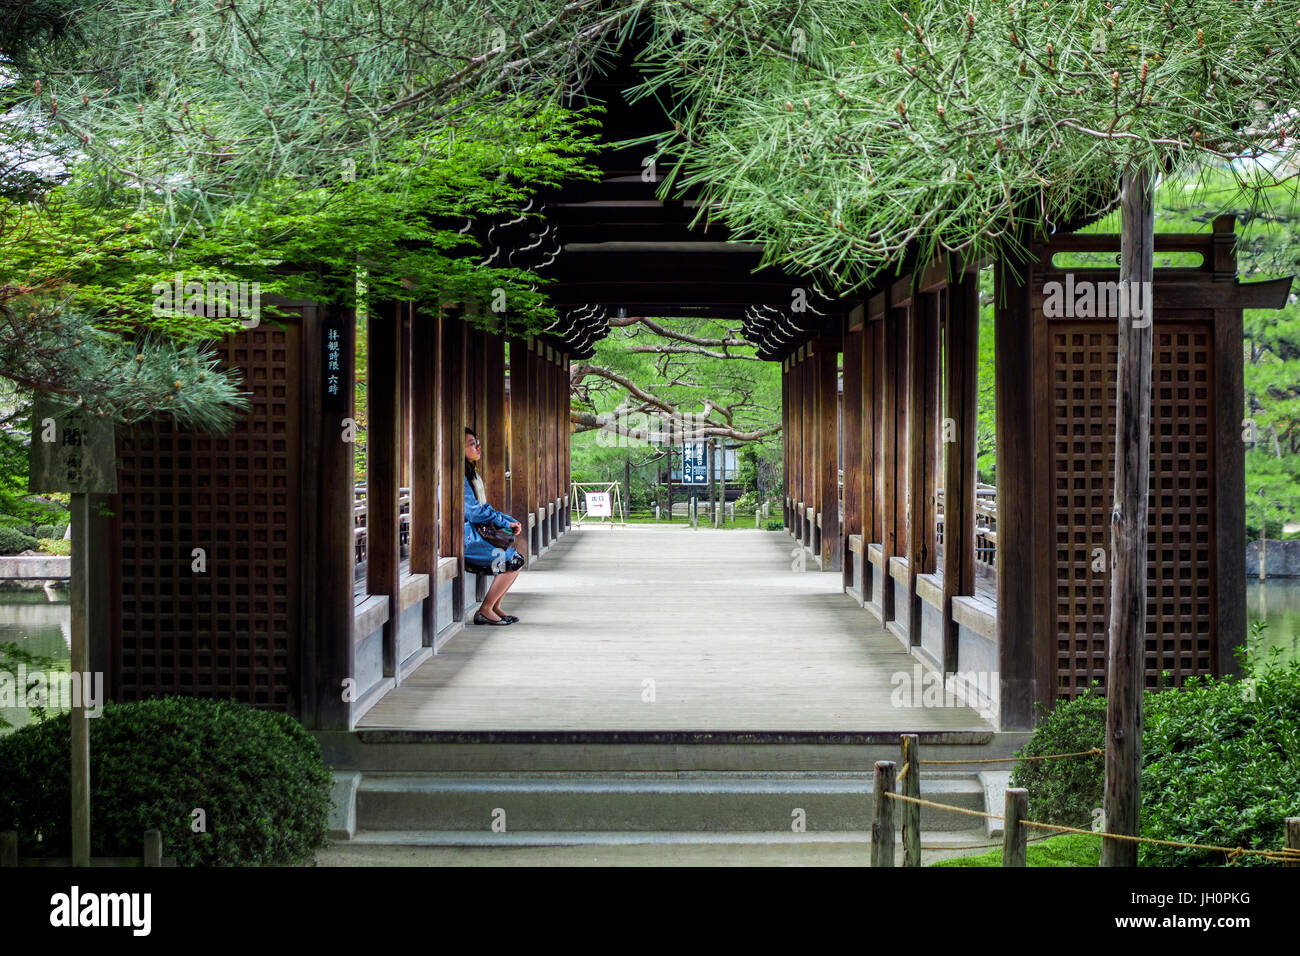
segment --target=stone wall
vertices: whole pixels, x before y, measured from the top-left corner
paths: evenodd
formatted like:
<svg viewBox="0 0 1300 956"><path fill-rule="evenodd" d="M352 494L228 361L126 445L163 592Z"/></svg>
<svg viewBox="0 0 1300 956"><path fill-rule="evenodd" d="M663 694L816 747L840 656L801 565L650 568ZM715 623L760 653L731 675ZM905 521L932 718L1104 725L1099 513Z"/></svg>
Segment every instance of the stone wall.
<svg viewBox="0 0 1300 956"><path fill-rule="evenodd" d="M1266 576L1270 578L1279 577L1300 577L1300 539L1280 540L1268 539L1266 544L1265 563ZM1256 540L1248 542L1246 550L1246 570L1248 579L1257 579L1259 572L1259 554L1260 542Z"/></svg>

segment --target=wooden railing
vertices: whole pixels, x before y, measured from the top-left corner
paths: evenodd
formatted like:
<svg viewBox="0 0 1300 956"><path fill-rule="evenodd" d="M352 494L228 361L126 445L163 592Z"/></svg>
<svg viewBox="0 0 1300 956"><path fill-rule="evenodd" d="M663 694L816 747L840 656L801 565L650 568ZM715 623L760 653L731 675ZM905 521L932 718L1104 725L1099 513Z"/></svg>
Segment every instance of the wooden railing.
<svg viewBox="0 0 1300 956"><path fill-rule="evenodd" d="M367 554L367 515L366 490L364 486L357 486L355 490L354 509L354 558L355 566L363 575ZM409 554L411 491L409 487L403 487L399 489L398 508L400 557L406 558Z"/></svg>
<svg viewBox="0 0 1300 956"><path fill-rule="evenodd" d="M976 518L975 535L975 560L978 574L992 578L996 576L997 529L996 485L978 484L976 492L975 514ZM936 543L938 552L942 554L943 536L944 492L941 488L936 493Z"/></svg>

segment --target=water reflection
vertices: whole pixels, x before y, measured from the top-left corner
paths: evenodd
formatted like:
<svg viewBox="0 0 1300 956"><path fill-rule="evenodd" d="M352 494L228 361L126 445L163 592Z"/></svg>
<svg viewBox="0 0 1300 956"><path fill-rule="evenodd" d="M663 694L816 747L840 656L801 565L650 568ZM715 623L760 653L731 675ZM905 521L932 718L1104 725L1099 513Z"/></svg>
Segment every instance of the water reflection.
<svg viewBox="0 0 1300 956"><path fill-rule="evenodd" d="M1300 659L1300 579L1280 578L1260 582L1257 578L1247 581L1247 621L1265 620L1269 626L1262 635L1262 649L1265 655L1273 648L1281 648L1283 660L1290 661Z"/></svg>
<svg viewBox="0 0 1300 956"><path fill-rule="evenodd" d="M67 591L63 589L49 591L35 589L0 592L0 643L15 643L32 654L54 658L58 663L59 669L66 670L70 665L70 608ZM15 728L25 725L30 717L25 708L0 708L0 714Z"/></svg>

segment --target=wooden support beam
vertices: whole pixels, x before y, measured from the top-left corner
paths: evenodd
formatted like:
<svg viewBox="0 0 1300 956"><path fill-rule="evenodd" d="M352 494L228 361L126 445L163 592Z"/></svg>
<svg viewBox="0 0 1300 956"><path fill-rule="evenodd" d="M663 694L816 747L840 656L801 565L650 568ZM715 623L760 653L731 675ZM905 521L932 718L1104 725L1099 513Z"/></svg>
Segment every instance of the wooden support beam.
<svg viewBox="0 0 1300 956"><path fill-rule="evenodd" d="M368 342L367 403L366 587L369 594L388 597L390 615L384 625L382 648L384 677L397 675L397 630L399 614L399 525L398 506L400 475L401 431L401 325L406 304L388 300L372 310L367 323Z"/></svg>
<svg viewBox="0 0 1300 956"><path fill-rule="evenodd" d="M862 560L862 556L850 557L847 548L847 536L863 533L861 519L863 492L863 456L862 452L863 430L862 420L863 398L862 366L863 356L862 340L864 333L860 327L858 331L847 332L844 338L842 410L843 430L844 509L841 521L840 543L845 588L852 586L853 564Z"/></svg>
<svg viewBox="0 0 1300 956"><path fill-rule="evenodd" d="M975 586L975 495L977 480L977 394L979 337L979 274L967 271L948 291L944 351L945 372L944 497L943 607L942 612L944 673L952 673L958 669L958 626L952 615L952 599L959 595L973 595Z"/></svg>
<svg viewBox="0 0 1300 956"><path fill-rule="evenodd" d="M1110 611L1108 634L1107 700L1104 818L1107 832L1132 836L1139 835L1140 793L1147 608L1148 522L1152 353L1154 316L1152 298L1146 295L1143 313L1119 317L1114 488L1112 519ZM1150 288L1153 277L1154 229L1154 178L1147 170L1130 168L1122 174L1120 283ZM1104 838L1099 866L1137 867L1138 847L1133 841Z"/></svg>
<svg viewBox="0 0 1300 956"><path fill-rule="evenodd" d="M1019 262L1009 246L995 259L995 369L997 508L997 614L1001 723L1002 730L1032 729L1035 700L1049 704L1053 698L1048 652L1054 644L1050 621L1042 613L1041 588L1052 575L1052 566L1038 559L1037 503L1042 493L1044 463L1037 460L1036 426L1047 410L1037 407L1044 392L1046 371L1036 359L1029 263Z"/></svg>
<svg viewBox="0 0 1300 956"><path fill-rule="evenodd" d="M409 566L412 573L430 575L430 596L422 608L422 646L435 646L438 627L436 616L436 574L438 554L438 467L439 463L438 422L439 411L438 392L440 350L438 316L437 312L420 312L413 309L411 331L411 430L411 502L410 511Z"/></svg>
<svg viewBox="0 0 1300 956"><path fill-rule="evenodd" d="M864 480L862 530L865 541L869 543L880 543L882 539L882 491L883 433L881 414L883 404L880 372L883 352L883 321L878 318L868 322L864 330L862 364L863 428L862 451L862 472Z"/></svg>
<svg viewBox="0 0 1300 956"><path fill-rule="evenodd" d="M532 470L533 465L531 443L535 438L529 423L530 393L530 367L527 342L520 338L511 338L509 343L510 355L510 436L511 490L508 511L523 524L522 532L516 541L516 549L527 560L532 553L531 549L528 517L533 509L531 494Z"/></svg>
<svg viewBox="0 0 1300 956"><path fill-rule="evenodd" d="M442 449L443 519L441 526L443 557L457 557L463 572L464 536L463 532L464 514L463 482L464 478L464 432L466 416L466 371L468 359L467 327L457 313L444 316L442 357L443 381ZM464 575L460 572L452 581L452 620L463 620L465 609Z"/></svg>
<svg viewBox="0 0 1300 956"><path fill-rule="evenodd" d="M1246 643L1245 499L1245 445L1242 438L1244 399L1243 370L1243 317L1241 307L1214 310L1213 419L1215 432L1214 469L1216 622L1213 673L1218 676L1239 675L1241 670L1235 651ZM1235 217L1230 214L1214 219L1215 280L1230 288L1236 288Z"/></svg>
<svg viewBox="0 0 1300 956"><path fill-rule="evenodd" d="M888 309L882 321L883 346L878 361L878 378L881 389L881 455L878 509L882 523L881 542L883 561L882 620L887 622L895 619L893 587L888 571L890 559L905 551L905 536L900 530L903 508L899 476L906 459L905 430L899 426L905 423L907 386L906 365L901 361L905 351L907 310Z"/></svg>
<svg viewBox="0 0 1300 956"><path fill-rule="evenodd" d="M822 340L812 361L816 405L815 409L816 507L822 521L816 539L822 571L841 570L844 543L840 530L839 497L839 451L838 342Z"/></svg>
<svg viewBox="0 0 1300 956"><path fill-rule="evenodd" d="M910 644L917 647L921 642L921 601L917 594L916 581L919 574L930 572L933 559L933 458L935 450L934 431L934 380L932 372L937 360L938 301L936 292L918 293L914 298L908 315L907 430L907 460L905 506L907 563L908 635Z"/></svg>
<svg viewBox="0 0 1300 956"><path fill-rule="evenodd" d="M355 545L354 534L355 479L354 462L355 445L348 437L348 424L354 421L355 316L353 310L334 304L304 310L304 368L322 370L320 378L304 378L303 473L317 475L305 502L316 546L310 549L315 574L303 573L304 603L312 608L310 617L304 617L303 641L314 649L303 658L304 689L310 687L310 702L304 699L304 710L314 730L351 730L351 700L346 682L355 677L353 626ZM331 335L336 337L344 389L335 403L324 402L324 362Z"/></svg>
<svg viewBox="0 0 1300 956"><path fill-rule="evenodd" d="M503 339L496 334L484 332L481 342L484 357L482 361L484 402L480 434L486 459L483 470L488 501L501 510L507 509L506 488L507 434L505 414L505 360Z"/></svg>

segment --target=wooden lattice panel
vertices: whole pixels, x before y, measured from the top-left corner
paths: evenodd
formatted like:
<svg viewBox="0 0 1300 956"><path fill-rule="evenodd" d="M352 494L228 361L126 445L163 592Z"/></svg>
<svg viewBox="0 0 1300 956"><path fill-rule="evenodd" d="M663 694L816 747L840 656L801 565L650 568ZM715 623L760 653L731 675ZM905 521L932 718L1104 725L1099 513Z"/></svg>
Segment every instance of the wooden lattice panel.
<svg viewBox="0 0 1300 956"><path fill-rule="evenodd" d="M249 413L231 433L218 437L183 432L166 423L140 427L119 437L120 472L116 519L119 563L116 573L120 596L117 621L121 663L117 699L132 700L163 694L235 698L263 707L290 711L295 704L296 645L299 463L299 326L281 328L263 326L232 337L218 350L226 363L241 370L244 390L251 392ZM192 571L194 547L206 550L207 573Z"/></svg>
<svg viewBox="0 0 1300 956"><path fill-rule="evenodd" d="M1209 325L1157 323L1153 347L1150 496L1148 522L1148 597L1145 686L1161 687L1166 670L1171 684L1179 687L1188 676L1213 672L1213 447L1212 336ZM1052 473L1056 576L1057 697L1074 698L1095 680L1105 689L1110 576L1093 568L1099 554L1109 566L1114 454L1117 331L1097 323L1051 324L1053 394Z"/></svg>

